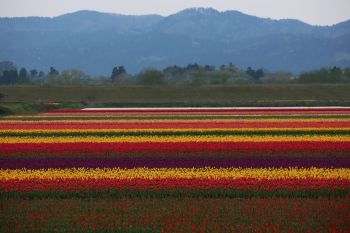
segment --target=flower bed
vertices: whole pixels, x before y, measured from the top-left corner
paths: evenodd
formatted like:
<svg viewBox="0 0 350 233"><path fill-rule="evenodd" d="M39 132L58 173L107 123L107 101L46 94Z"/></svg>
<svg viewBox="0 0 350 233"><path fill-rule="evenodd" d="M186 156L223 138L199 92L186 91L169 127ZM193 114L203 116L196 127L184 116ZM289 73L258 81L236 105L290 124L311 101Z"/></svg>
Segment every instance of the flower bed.
<svg viewBox="0 0 350 233"><path fill-rule="evenodd" d="M229 232L233 231L248 232L349 232L350 188L350 109L341 107L333 108L231 108L121 109L85 110L57 110L44 114L1 118L0 124L0 232L202 232ZM58 205L71 202L75 207L75 212L68 207L65 213ZM21 209L21 205L28 205L28 210ZM269 209L263 203L271 203ZM189 205L181 205L182 200ZM249 210L248 206L256 211Z"/></svg>

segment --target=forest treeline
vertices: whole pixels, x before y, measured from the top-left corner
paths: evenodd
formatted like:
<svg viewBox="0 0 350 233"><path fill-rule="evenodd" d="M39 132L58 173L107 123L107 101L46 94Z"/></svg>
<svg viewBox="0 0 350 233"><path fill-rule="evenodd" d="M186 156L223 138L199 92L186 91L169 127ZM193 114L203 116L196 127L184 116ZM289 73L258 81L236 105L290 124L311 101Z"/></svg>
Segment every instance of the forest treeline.
<svg viewBox="0 0 350 233"><path fill-rule="evenodd" d="M350 83L350 67L343 69L336 67L324 68L295 75L288 71L270 72L262 68L256 69L249 67L245 70L238 68L233 63L222 65L219 67L208 65L190 64L184 67L175 65L167 67L163 70L159 70L151 68L146 68L137 74L132 75L126 70L124 66L117 66L112 69L109 77L105 76L93 77L78 69L67 69L60 71L52 66L47 72L31 69L29 70L23 67L18 69L14 63L9 61L4 61L0 63L0 85L102 85L107 85L111 84L120 85L193 85L197 86L202 85L227 85L250 84L272 84L295 83Z"/></svg>

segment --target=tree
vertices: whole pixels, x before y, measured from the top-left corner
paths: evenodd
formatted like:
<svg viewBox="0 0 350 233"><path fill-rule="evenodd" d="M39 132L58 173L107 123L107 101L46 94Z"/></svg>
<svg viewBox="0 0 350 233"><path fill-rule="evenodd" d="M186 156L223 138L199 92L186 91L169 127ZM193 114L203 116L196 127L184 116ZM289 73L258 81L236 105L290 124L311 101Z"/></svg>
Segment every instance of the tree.
<svg viewBox="0 0 350 233"><path fill-rule="evenodd" d="M254 77L256 81L260 81L261 78L264 77L265 73L263 70L264 69L258 69L256 72L255 77Z"/></svg>
<svg viewBox="0 0 350 233"><path fill-rule="evenodd" d="M2 61L4 62L0 62L0 84L6 85L9 84L16 84L18 81L18 75L16 66L11 62L9 61Z"/></svg>
<svg viewBox="0 0 350 233"><path fill-rule="evenodd" d="M59 75L59 71L54 68L55 67L50 67L50 69L48 75L51 76L58 76Z"/></svg>
<svg viewBox="0 0 350 233"><path fill-rule="evenodd" d="M19 72L19 78L27 78L28 74L27 70L23 67L22 67Z"/></svg>
<svg viewBox="0 0 350 233"><path fill-rule="evenodd" d="M165 75L166 81L169 84L184 84L185 82L185 69L179 66L175 65L171 66L169 66L164 69L163 70L163 74Z"/></svg>
<svg viewBox="0 0 350 233"><path fill-rule="evenodd" d="M207 65L204 66L204 71L208 72L211 71L215 71L215 66Z"/></svg>
<svg viewBox="0 0 350 233"><path fill-rule="evenodd" d="M30 70L29 74L30 72L30 79L32 79L32 80L37 78L39 73L36 69L31 69L33 70Z"/></svg>
<svg viewBox="0 0 350 233"><path fill-rule="evenodd" d="M90 77L82 71L77 69L68 69L61 72L60 79L61 83L65 85L74 85L85 84L89 82Z"/></svg>
<svg viewBox="0 0 350 233"><path fill-rule="evenodd" d="M165 76L171 78L180 76L184 75L185 72L184 69L178 66L174 65L175 66L169 66L164 69L163 72Z"/></svg>
<svg viewBox="0 0 350 233"><path fill-rule="evenodd" d="M41 79L45 77L45 72L44 71L40 71L38 75L38 78Z"/></svg>
<svg viewBox="0 0 350 233"><path fill-rule="evenodd" d="M194 70L199 70L200 66L199 68L199 65L196 63L192 64L189 64L186 68L187 71Z"/></svg>
<svg viewBox="0 0 350 233"><path fill-rule="evenodd" d="M0 84L6 84L4 85L10 84L14 84L18 83L18 74L17 69L13 69L15 70L7 70L3 71L2 77L1 75L0 78Z"/></svg>
<svg viewBox="0 0 350 233"><path fill-rule="evenodd" d="M346 78L345 72L344 71L344 75L341 69L337 67L332 67L334 68L323 68L319 70L308 72L302 73L299 77L298 81L302 83L336 83L349 82L350 80Z"/></svg>
<svg viewBox="0 0 350 233"><path fill-rule="evenodd" d="M28 75L28 73L26 69L22 67L19 72L18 81L18 83L23 84L28 84L30 81Z"/></svg>
<svg viewBox="0 0 350 233"><path fill-rule="evenodd" d="M86 84L90 83L91 80L89 76L84 73L84 72L77 69L66 69L68 70L63 70L60 75L49 75L49 77L47 81L49 84L56 85L75 85Z"/></svg>
<svg viewBox="0 0 350 233"><path fill-rule="evenodd" d="M128 74L127 73L126 68L125 70L124 66L117 66L113 68L111 76L112 82L116 82L118 79L124 75Z"/></svg>
<svg viewBox="0 0 350 233"><path fill-rule="evenodd" d="M10 61L4 61L0 62L0 76L4 74L2 73L5 71L13 70L16 70L16 66Z"/></svg>
<svg viewBox="0 0 350 233"><path fill-rule="evenodd" d="M55 67L50 67L50 69L47 76L46 82L49 84L57 85L61 85L62 83L61 79L60 81L59 71L54 68Z"/></svg>
<svg viewBox="0 0 350 233"><path fill-rule="evenodd" d="M143 71L138 75L138 83L142 85L159 85L164 84L165 78L163 73L157 70L153 69L147 69Z"/></svg>
<svg viewBox="0 0 350 233"><path fill-rule="evenodd" d="M255 75L255 71L250 67L248 67L246 71L246 75L247 74L252 77Z"/></svg>
<svg viewBox="0 0 350 233"><path fill-rule="evenodd" d="M350 80L350 67L346 68L344 70L344 77L349 80Z"/></svg>
<svg viewBox="0 0 350 233"><path fill-rule="evenodd" d="M40 73L38 70L34 69L33 69L29 71L29 78L31 83L35 84L39 84L44 82L45 72L44 74L41 70Z"/></svg>
<svg viewBox="0 0 350 233"><path fill-rule="evenodd" d="M264 78L265 72L262 70L264 69L261 69L255 70L250 67L248 67L246 73L247 74L255 80L255 82L260 82L260 80L263 76Z"/></svg>
<svg viewBox="0 0 350 233"><path fill-rule="evenodd" d="M213 73L210 77L210 84L218 85L222 85L227 83L229 78L230 78L229 74L227 72L220 71Z"/></svg>
<svg viewBox="0 0 350 233"><path fill-rule="evenodd" d="M8 111L8 109L7 109L3 106L0 105L0 115L5 115ZM5 95L1 93L0 94L0 102L5 96Z"/></svg>

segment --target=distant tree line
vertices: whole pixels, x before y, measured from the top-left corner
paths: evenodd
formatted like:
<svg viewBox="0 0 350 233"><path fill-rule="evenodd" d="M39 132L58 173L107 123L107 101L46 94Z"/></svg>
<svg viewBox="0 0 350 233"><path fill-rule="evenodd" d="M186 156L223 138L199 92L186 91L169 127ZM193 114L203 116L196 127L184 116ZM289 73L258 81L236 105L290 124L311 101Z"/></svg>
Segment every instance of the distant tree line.
<svg viewBox="0 0 350 233"><path fill-rule="evenodd" d="M349 83L350 81L350 67L343 69L342 69L338 67L334 67L332 68L324 68L315 71L302 73L299 77L298 81L302 83Z"/></svg>
<svg viewBox="0 0 350 233"><path fill-rule="evenodd" d="M151 68L147 68L135 75L129 74L124 66L114 66L109 77L92 77L80 70L76 69L67 69L60 72L57 68L52 67L46 72L34 69L28 70L22 67L18 70L14 63L8 61L0 62L0 85L13 85L17 84L22 85L192 85L196 86L203 85L225 85L248 84L297 83L346 83L350 82L350 67L343 69L338 67L326 68L309 72L305 72L297 76L288 71L270 72L262 68L256 69L249 67L245 70L239 68L231 63L222 65L217 68L211 65L188 64L187 66L181 66L173 65L161 70Z"/></svg>

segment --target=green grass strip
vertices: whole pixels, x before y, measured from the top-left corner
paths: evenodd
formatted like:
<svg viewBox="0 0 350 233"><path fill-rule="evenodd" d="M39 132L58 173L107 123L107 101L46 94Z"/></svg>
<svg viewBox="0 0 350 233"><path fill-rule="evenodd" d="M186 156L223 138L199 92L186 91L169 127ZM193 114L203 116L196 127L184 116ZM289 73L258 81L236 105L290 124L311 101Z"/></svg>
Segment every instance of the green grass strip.
<svg viewBox="0 0 350 233"><path fill-rule="evenodd" d="M176 198L197 198L201 197L208 198L249 198L254 197L269 198L278 197L299 198L338 197L344 197L349 196L349 190L276 190L272 191L258 190L230 190L226 189L220 190L198 190L178 189L176 190L95 190L73 191L36 191L14 192L0 192L0 200L13 199L40 199L55 198L59 199L74 198L136 198L140 199L145 198L169 198L167 197Z"/></svg>
<svg viewBox="0 0 350 233"><path fill-rule="evenodd" d="M106 229L100 230L86 229L79 231L74 231L74 233L159 233L161 232L154 229L148 228L139 228L131 226L129 226L129 229ZM51 228L50 230L43 230L45 231L40 230L40 233L69 233L72 231L66 230L62 230L62 231L55 229L54 232ZM21 232L22 233L38 233L38 231L33 231L29 229L27 229Z"/></svg>

